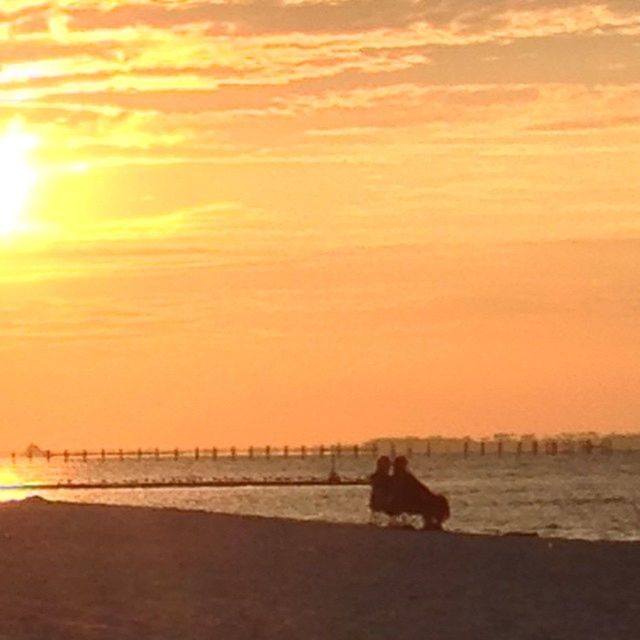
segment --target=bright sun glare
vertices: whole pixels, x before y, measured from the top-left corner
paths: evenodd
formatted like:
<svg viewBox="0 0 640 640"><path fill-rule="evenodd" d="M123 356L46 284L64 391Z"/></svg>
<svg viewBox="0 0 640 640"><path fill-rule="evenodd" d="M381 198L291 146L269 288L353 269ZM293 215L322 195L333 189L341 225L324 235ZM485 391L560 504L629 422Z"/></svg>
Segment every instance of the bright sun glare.
<svg viewBox="0 0 640 640"><path fill-rule="evenodd" d="M0 138L0 236L6 236L19 231L22 227L21 220L29 195L35 184L36 178L36 172L30 161L31 153L38 143L37 137L24 131L19 121L10 124L5 133Z"/></svg>

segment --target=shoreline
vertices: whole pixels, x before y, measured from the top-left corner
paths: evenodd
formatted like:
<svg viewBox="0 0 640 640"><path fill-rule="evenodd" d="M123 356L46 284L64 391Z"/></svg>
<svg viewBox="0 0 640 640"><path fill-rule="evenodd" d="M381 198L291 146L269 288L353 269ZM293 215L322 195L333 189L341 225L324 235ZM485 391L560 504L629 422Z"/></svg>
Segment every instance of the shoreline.
<svg viewBox="0 0 640 640"><path fill-rule="evenodd" d="M400 526L374 525L364 522L340 522L318 519L306 519L283 516L274 516L215 511L198 508L163 507L59 500L54 500L37 495L0 502L0 525L3 510L7 508L25 508L66 507L74 509L99 509L125 511L182 514L196 514L209 516L213 518L228 519L240 522L246 521L249 525L254 522L278 522L311 526L335 527L359 531L379 531L405 535L464 538L493 540L502 538L533 540L554 544L567 543L571 544L578 543L597 545L628 545L640 547L640 540L615 540L543 536L535 532L517 530L491 533L447 529L446 522L442 531L432 531Z"/></svg>
<svg viewBox="0 0 640 640"><path fill-rule="evenodd" d="M640 544L631 542L548 539L527 536L413 532L358 525L165 509L54 502L33 498L0 505L0 612L5 624L0 636L18 640L45 638L131 640L138 638L198 640L220 636L228 640L255 638L351 640L432 638L439 640L546 638L574 640L637 640L640 610L636 595L640 590Z"/></svg>
<svg viewBox="0 0 640 640"><path fill-rule="evenodd" d="M20 496L0 502L0 510L3 505L23 503L32 500L55 504L64 504L78 506L100 506L127 509L157 510L162 512L171 511L182 513L200 513L226 517L283 521L295 523L316 523L340 526L351 526L393 531L404 531L402 526L373 526L365 519L358 521L343 521L329 518L315 517L301 517L217 510L195 507L151 504L147 505L124 502L69 500L67 496L59 499L51 496L57 492L44 492L44 496L39 494ZM574 537L551 534L547 535L534 530L518 529L487 531L458 528L450 528L450 521L444 524L443 533L450 535L495 538L508 537L517 537L557 542L563 541L574 542L640 544L640 537L614 538ZM239 487L216 487L216 489L233 489ZM179 487L186 490L194 487ZM118 487L108 491L118 491ZM404 528L410 534L409 527ZM88 491L83 488L79 491ZM422 532L416 529L416 533Z"/></svg>

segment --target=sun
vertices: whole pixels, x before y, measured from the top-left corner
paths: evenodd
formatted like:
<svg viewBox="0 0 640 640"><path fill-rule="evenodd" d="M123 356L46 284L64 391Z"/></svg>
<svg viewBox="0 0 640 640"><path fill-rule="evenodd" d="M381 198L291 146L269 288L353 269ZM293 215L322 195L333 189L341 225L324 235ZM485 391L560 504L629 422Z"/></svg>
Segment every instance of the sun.
<svg viewBox="0 0 640 640"><path fill-rule="evenodd" d="M4 134L0 135L0 236L6 236L19 232L23 226L22 216L29 196L36 183L36 172L31 160L31 153L38 144L38 138L24 131L20 122L16 121L10 124Z"/></svg>

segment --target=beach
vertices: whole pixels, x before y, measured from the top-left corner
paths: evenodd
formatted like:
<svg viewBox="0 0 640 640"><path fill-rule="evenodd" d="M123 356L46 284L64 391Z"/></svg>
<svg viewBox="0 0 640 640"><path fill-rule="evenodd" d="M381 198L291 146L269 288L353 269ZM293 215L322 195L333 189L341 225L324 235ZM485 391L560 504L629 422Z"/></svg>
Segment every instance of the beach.
<svg viewBox="0 0 640 640"><path fill-rule="evenodd" d="M637 640L640 623L640 546L636 543L551 540L520 536L486 536L392 530L361 525L309 522L161 509L52 503L36 498L0 506L0 593L1 639L195 639L302 638L341 640L385 638L526 640Z"/></svg>

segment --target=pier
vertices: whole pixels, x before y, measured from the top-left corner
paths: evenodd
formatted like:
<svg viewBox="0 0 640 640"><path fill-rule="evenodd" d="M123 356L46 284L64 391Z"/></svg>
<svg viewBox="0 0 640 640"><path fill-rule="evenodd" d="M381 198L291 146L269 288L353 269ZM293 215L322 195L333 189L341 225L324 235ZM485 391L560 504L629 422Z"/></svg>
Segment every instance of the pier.
<svg viewBox="0 0 640 640"><path fill-rule="evenodd" d="M206 462L222 459L237 460L304 458L319 458L336 459L350 457L354 458L404 455L408 457L421 456L461 455L465 458L480 456L570 455L599 453L610 454L614 452L612 442L607 439L598 440L574 440L550 438L542 439L491 439L476 440L469 438L445 441L434 437L414 445L410 439L386 440L376 444L330 444L290 446L286 445L279 447L269 445L241 448L233 446L222 448L214 446L188 449L174 448L169 449L153 448L82 449L44 450L32 444L25 451L0 454L0 458L10 459L14 463L23 460L61 461L65 462L78 461L82 462L115 460L120 461L171 461L186 460Z"/></svg>
<svg viewBox="0 0 640 640"><path fill-rule="evenodd" d="M0 453L0 462L9 473L0 480L0 492L17 491L53 491L142 489L146 490L263 487L307 487L364 486L368 484L367 474L363 470L340 473L340 460L361 459L368 468L380 454L392 457L404 455L411 459L445 457L467 459L479 458L496 460L544 456L612 454L613 448L608 440L514 439L474 440L470 438L450 440L435 438L421 441L406 439L375 441L363 444L338 444L230 447L161 448L157 447L44 450L32 444L22 452ZM306 477L269 474L263 463L288 460L326 460L326 470L315 468ZM114 476L92 479L77 473L77 464L107 465L115 472L113 465L130 464ZM53 475L46 472L22 474L20 468L25 465L52 466ZM241 478L231 468L240 463L243 474ZM251 466L260 462L259 473L251 473ZM165 476L160 469L165 465L168 472ZM69 465L69 473L63 471ZM151 462L154 468L146 467ZM12 475L11 468L17 469Z"/></svg>

